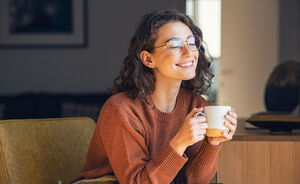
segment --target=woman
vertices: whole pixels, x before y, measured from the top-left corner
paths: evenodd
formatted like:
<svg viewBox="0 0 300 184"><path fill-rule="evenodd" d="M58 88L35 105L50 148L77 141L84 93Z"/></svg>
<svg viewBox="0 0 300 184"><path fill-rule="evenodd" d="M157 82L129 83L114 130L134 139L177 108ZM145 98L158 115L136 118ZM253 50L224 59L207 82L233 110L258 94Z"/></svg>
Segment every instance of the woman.
<svg viewBox="0 0 300 184"><path fill-rule="evenodd" d="M210 64L205 57L205 51L202 45L202 34L200 29L196 27L190 18L175 10L166 10L148 14L143 17L130 44L128 54L123 63L120 74L115 80L112 90L114 95L106 102L101 111L95 131L90 144L85 164L77 179L94 178L109 174L115 174L118 180L122 184L136 183L140 184L151 183L191 183L208 183L215 174L217 167L217 157L220 147L220 143L231 139L235 131L237 122L235 112L231 111L226 117L230 123L225 125L231 130L220 138L205 138L207 125L205 117L201 116L194 117L195 113L203 111L203 107L209 104L199 95L205 93L211 82L212 74L208 72Z"/></svg>

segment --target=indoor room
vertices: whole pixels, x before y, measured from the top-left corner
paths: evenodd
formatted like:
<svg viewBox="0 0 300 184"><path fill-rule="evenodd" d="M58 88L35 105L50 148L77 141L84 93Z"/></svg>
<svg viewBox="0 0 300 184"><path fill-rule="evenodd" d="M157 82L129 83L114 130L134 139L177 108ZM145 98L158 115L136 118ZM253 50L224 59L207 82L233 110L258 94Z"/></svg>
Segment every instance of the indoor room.
<svg viewBox="0 0 300 184"><path fill-rule="evenodd" d="M125 155L122 142L114 142L115 134L123 135L124 130L114 129L105 133L97 129L105 118L122 122L119 118L123 117L118 110L106 110L116 94L112 89L118 92L135 89L129 82L120 87L120 83L126 76L135 75L131 81L142 85L149 80L129 71L121 76L128 55L139 51L132 49L133 39L144 15L157 11L174 9L188 16L203 33L192 37L192 41L199 39L201 43L196 51L206 57L210 65L207 72L215 76L211 80L199 81L203 86L211 84L206 93L198 92L205 119L210 118L204 106L230 107L229 111L234 113L233 128L228 130L231 136L218 143L218 148L212 148L208 154L216 154L211 173L208 178L210 184L269 184L284 183L291 184L300 183L300 10L300 0L131 0L127 1L71 0L0 0L0 183L7 184L29 183L34 184L46 183L65 184L72 182L78 184L125 183L181 183L181 174L186 183L204 183L208 180L188 179L185 169L193 159L189 159L188 151L182 152L181 157L173 160L166 166L157 164L155 158L165 154L152 153L155 147L164 148L153 143L152 134L145 130L146 125L135 123L151 116L146 107L127 100L120 100L118 105L131 104L128 121L133 122L132 129L123 124L123 128L136 135L134 147L149 156L141 159L146 166L138 172L140 165L133 167L135 175L130 176L132 180L123 179L132 167L125 167L123 173L115 172L116 168L109 166L105 174L96 169L86 175L82 174L87 167L88 156L99 132L102 132L101 147L104 140L111 141L105 149L94 154L115 154ZM157 56L146 49L141 49L147 51L145 55L140 52L138 57L149 70L155 84L159 83L158 68L166 65L147 65L148 59ZM151 96L150 104L164 115L172 113L172 109L160 110L152 94L158 94L156 85L145 99ZM106 162L97 159L90 161L91 166L112 163L118 166L119 162L106 155ZM160 133L156 141L166 144L164 140L169 136L174 140L178 133ZM191 47L187 36L186 40L181 39L181 54ZM172 32L159 32L167 23L161 23L154 34L156 39L158 33L162 35ZM169 42L152 48L158 50L170 49ZM212 143L210 137L204 134L200 142ZM173 102L173 114L179 103L179 96ZM175 155L174 141L167 142ZM184 121L188 113L182 111L181 115ZM183 169L176 173L176 169L180 163ZM185 83L180 83L180 94ZM168 167L171 171L160 171ZM139 34L146 34L146 28ZM137 153L129 158L139 157ZM133 63L131 68L138 67ZM137 116L136 120L130 116ZM126 108L120 111L127 112ZM194 35L194 30L189 27Z"/></svg>

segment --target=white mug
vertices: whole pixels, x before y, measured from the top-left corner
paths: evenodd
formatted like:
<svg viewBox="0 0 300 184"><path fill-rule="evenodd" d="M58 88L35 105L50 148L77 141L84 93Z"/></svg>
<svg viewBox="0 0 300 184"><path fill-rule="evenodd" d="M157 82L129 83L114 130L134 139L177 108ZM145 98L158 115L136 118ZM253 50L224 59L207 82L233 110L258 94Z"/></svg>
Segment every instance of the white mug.
<svg viewBox="0 0 300 184"><path fill-rule="evenodd" d="M204 113L206 117L206 120L208 124L208 129L207 127L206 135L209 137L221 137L223 132L227 132L228 134L229 129L226 127L224 123L229 121L225 119L225 115L230 111L231 111L231 107L229 106L207 106L205 107L204 108Z"/></svg>

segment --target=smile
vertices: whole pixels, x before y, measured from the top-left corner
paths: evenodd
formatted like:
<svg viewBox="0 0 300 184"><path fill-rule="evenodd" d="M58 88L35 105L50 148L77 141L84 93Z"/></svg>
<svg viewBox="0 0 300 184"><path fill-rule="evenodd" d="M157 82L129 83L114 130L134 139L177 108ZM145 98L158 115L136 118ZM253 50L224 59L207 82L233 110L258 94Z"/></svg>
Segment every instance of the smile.
<svg viewBox="0 0 300 184"><path fill-rule="evenodd" d="M193 65L193 61L188 62L180 63L176 64L176 66L181 67L183 68L192 66Z"/></svg>

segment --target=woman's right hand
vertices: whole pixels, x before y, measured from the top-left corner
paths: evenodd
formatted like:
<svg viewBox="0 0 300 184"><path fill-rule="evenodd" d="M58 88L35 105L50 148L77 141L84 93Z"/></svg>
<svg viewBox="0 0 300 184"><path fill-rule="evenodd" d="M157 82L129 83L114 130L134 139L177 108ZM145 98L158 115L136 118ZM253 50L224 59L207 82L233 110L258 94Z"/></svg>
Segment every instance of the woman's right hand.
<svg viewBox="0 0 300 184"><path fill-rule="evenodd" d="M206 130L208 128L208 124L206 123L206 119L204 116L200 116L194 117L194 114L198 112L202 112L204 108L194 108L186 117L185 121L182 126L177 133L171 140L170 142L170 146L175 150L176 150L178 154L183 155L183 154L187 147L196 143L199 141L203 140L205 136Z"/></svg>

